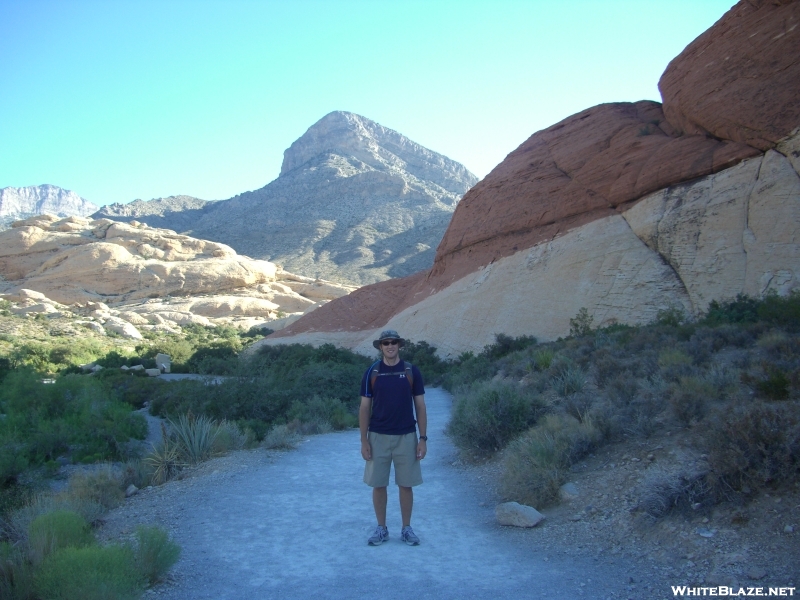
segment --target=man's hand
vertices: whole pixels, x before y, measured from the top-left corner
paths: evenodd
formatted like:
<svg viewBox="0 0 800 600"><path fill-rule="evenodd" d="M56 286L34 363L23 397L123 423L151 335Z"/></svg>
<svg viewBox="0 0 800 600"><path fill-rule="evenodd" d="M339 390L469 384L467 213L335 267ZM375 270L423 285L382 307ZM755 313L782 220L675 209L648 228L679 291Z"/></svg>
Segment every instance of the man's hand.
<svg viewBox="0 0 800 600"><path fill-rule="evenodd" d="M417 449L416 454L417 460L421 460L425 458L427 451L427 444L425 440L419 440L417 445Z"/></svg>
<svg viewBox="0 0 800 600"><path fill-rule="evenodd" d="M362 441L361 446L361 452L362 458L366 461L372 460L372 455L371 446L369 441Z"/></svg>

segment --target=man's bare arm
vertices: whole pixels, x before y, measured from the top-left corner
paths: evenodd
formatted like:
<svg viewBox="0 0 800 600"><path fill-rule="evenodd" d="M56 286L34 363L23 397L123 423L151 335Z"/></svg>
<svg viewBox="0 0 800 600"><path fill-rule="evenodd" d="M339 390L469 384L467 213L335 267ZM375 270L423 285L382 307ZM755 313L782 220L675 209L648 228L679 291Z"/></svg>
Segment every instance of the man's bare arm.
<svg viewBox="0 0 800 600"><path fill-rule="evenodd" d="M427 436L427 415L424 395L414 396L414 401L416 414L416 418L420 436ZM425 456L427 452L427 444L426 440L419 440L417 448L417 459L422 460Z"/></svg>
<svg viewBox="0 0 800 600"><path fill-rule="evenodd" d="M367 436L370 417L371 415L371 406L372 402L371 398L362 396L359 411L359 423L361 442L361 453L364 460L368 461L372 459L371 446Z"/></svg>

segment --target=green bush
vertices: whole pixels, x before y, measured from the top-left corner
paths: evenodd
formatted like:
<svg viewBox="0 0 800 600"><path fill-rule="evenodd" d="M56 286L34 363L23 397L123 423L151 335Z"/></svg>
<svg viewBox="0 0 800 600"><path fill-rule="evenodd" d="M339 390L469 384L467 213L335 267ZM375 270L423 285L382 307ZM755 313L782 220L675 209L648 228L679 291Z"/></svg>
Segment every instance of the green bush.
<svg viewBox="0 0 800 600"><path fill-rule="evenodd" d="M28 369L18 369L8 375L0 391L0 409L6 416L0 423L0 444L16 444L21 455L32 465L36 466L55 459L62 454L71 453L74 460L98 460L123 458L127 451L126 442L132 438L143 439L147 431L146 420L140 415L132 414L129 406L116 400L101 383L94 378L77 375L68 375L56 378L53 384L43 384L42 376Z"/></svg>
<svg viewBox="0 0 800 600"><path fill-rule="evenodd" d="M775 368L771 368L766 378L756 383L756 388L761 396L771 400L784 400L789 398L789 391L790 381L787 375L782 370Z"/></svg>
<svg viewBox="0 0 800 600"><path fill-rule="evenodd" d="M560 487L565 482L567 472L574 461L584 456L600 442L601 434L589 418L581 422L569 416L553 414L545 416L540 424L530 429L523 435L509 444L504 462L501 482L502 492L506 498L536 507L547 506L557 501Z"/></svg>
<svg viewBox="0 0 800 600"><path fill-rule="evenodd" d="M158 527L152 526L140 526L136 528L135 537L136 541L134 553L135 563L139 571L151 585L161 581L168 571L177 561L181 552L180 547L170 539L166 531Z"/></svg>
<svg viewBox="0 0 800 600"><path fill-rule="evenodd" d="M506 446L509 441L535 423L544 406L538 396L528 394L518 385L497 381L490 381L476 384L470 388L460 390L455 394L452 415L447 431L460 449L479 454L496 451Z"/></svg>
<svg viewBox="0 0 800 600"><path fill-rule="evenodd" d="M315 395L307 399L294 401L288 413L289 420L296 420L302 423L312 423L316 424L327 423L334 431L358 426L358 418L347 410L346 406L337 399Z"/></svg>
<svg viewBox="0 0 800 600"><path fill-rule="evenodd" d="M593 316L589 315L587 308L582 307L576 315L575 317L570 319L570 336L575 337L580 337L588 335L592 332Z"/></svg>
<svg viewBox="0 0 800 600"><path fill-rule="evenodd" d="M89 525L83 517L77 513L64 510L60 510L40 515L31 522L28 531L27 542L31 560L37 565L48 556L57 550L69 547L82 547L94 543L94 538L90 529Z"/></svg>
<svg viewBox="0 0 800 600"><path fill-rule="evenodd" d="M54 553L45 560L35 574L34 578L35 588L38 595L49 600L131 600L138 598L145 587L146 579L136 567L134 552L130 547L113 545L108 547L92 546L77 548L65 548Z"/></svg>

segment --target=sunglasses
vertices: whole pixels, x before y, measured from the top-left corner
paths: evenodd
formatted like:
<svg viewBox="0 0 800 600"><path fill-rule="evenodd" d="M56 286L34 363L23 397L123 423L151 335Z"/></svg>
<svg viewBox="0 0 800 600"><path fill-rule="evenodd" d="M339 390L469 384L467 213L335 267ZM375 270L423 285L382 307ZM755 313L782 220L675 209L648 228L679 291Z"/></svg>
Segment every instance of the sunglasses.
<svg viewBox="0 0 800 600"><path fill-rule="evenodd" d="M398 345L399 341L397 340L390 340L386 341L382 341L381 344L382 346L397 345Z"/></svg>

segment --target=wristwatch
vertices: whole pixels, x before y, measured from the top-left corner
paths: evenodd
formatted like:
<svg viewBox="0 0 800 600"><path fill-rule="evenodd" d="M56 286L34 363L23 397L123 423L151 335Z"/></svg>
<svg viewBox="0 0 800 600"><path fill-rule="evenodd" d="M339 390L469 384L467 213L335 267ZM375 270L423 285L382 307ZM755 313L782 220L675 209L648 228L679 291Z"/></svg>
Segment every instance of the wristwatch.
<svg viewBox="0 0 800 600"><path fill-rule="evenodd" d="M428 439L428 437L426 436L419 436L419 440L422 440L427 441Z"/></svg>

